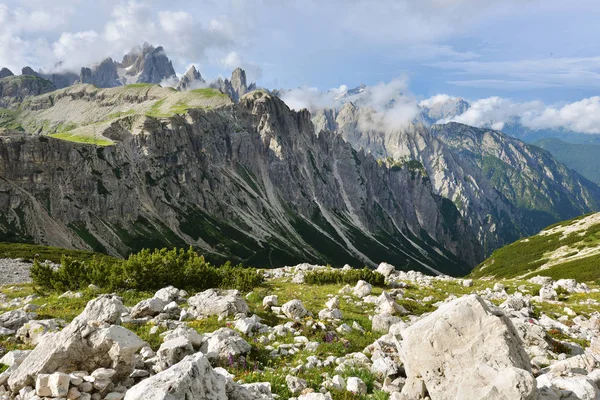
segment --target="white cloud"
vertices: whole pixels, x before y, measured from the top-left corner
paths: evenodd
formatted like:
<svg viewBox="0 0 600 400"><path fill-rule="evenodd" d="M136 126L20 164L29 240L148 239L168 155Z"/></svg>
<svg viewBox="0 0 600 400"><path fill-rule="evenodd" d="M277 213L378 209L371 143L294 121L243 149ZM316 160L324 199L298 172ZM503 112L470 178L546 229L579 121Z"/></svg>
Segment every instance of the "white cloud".
<svg viewBox="0 0 600 400"><path fill-rule="evenodd" d="M399 78L386 83L379 83L375 85L365 87L357 93L351 92L345 84L324 92L314 88L305 87L286 91L282 94L282 100L291 108L297 110L305 108L312 112L323 109L333 109L341 107L345 102L352 102L367 111L361 115L358 122L362 130L388 131L403 127L417 116L419 110L416 100L409 92L406 78Z"/></svg>
<svg viewBox="0 0 600 400"><path fill-rule="evenodd" d="M533 130L546 129L557 129L562 128L573 131L590 134L600 134L600 97L596 96L571 103L562 105L553 105L549 106L540 101L524 102L515 102L510 99L498 97L491 97L477 100L472 102L468 110L459 115L440 120L438 123L444 123L452 121L478 127L485 127L501 131L507 123L517 122L526 127ZM438 95L419 103L423 106L451 98L447 95Z"/></svg>
<svg viewBox="0 0 600 400"><path fill-rule="evenodd" d="M119 2L113 7L109 18L97 28L80 31L63 31L51 41L46 40L47 35L38 36L44 40L35 39L31 32L40 31L50 31L64 24L64 16L68 16L73 2L63 0L62 4L65 10L61 11L51 7L47 10L34 9L35 2L31 3L31 9L23 8L12 8L0 3L0 65L6 65L17 70L26 65L51 71L57 63L61 62L61 69L79 72L79 68L96 63L108 56L118 60L132 48L146 41L156 46L163 45L176 66L182 68L191 62L206 59L208 50L230 52L245 25L238 29L238 25L224 17L208 17L204 20L199 19L205 14L193 15L185 11L163 10L156 8L156 4L132 0ZM260 70L257 66L253 71L256 76L260 76Z"/></svg>
<svg viewBox="0 0 600 400"><path fill-rule="evenodd" d="M290 108L298 111L305 108L307 109L312 113L321 109L331 109L341 104L337 99L338 96L344 92L347 88L346 86L342 86L339 88L323 92L316 88L312 87L303 87L284 91L281 98L288 106Z"/></svg>
<svg viewBox="0 0 600 400"><path fill-rule="evenodd" d="M231 51L224 57L219 60L219 64L226 69L231 71L239 67L245 70L247 78L248 83L253 82L261 78L262 74L262 68L258 64L250 62L244 61L237 51Z"/></svg>
<svg viewBox="0 0 600 400"><path fill-rule="evenodd" d="M457 99L459 98L455 97L445 94L438 94L426 99L419 102L419 106L422 107L431 108L437 105L441 105Z"/></svg>
<svg viewBox="0 0 600 400"><path fill-rule="evenodd" d="M600 134L600 97L596 96L588 98L559 107L548 107L538 114L533 115L529 115L524 119L526 126L535 129L543 129L561 127L577 132L593 134Z"/></svg>

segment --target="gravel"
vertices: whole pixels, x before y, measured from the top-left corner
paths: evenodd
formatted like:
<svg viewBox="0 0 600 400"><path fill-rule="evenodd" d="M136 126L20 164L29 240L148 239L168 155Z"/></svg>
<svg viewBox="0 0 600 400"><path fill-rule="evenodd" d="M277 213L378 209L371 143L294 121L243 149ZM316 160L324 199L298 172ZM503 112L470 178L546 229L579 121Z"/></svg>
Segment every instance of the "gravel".
<svg viewBox="0 0 600 400"><path fill-rule="evenodd" d="M0 259L0 285L14 284L31 282L30 270L32 263L27 261L16 259Z"/></svg>

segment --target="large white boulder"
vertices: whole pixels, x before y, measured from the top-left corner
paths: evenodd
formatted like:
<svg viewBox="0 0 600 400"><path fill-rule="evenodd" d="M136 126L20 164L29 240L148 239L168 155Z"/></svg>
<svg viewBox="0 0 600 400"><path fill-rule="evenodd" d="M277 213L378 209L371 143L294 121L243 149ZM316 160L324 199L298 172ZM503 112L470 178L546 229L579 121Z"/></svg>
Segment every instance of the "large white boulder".
<svg viewBox="0 0 600 400"><path fill-rule="evenodd" d="M227 290L209 289L187 299L192 312L196 317L211 316L216 315L222 318L233 316L239 313L246 314L249 312L248 305L237 290Z"/></svg>
<svg viewBox="0 0 600 400"><path fill-rule="evenodd" d="M194 349L192 343L184 336L178 336L162 343L157 352L159 367L163 370L179 362L186 356L194 353Z"/></svg>
<svg viewBox="0 0 600 400"><path fill-rule="evenodd" d="M60 332L46 334L37 345L10 376L8 383L13 392L17 392L24 387L35 385L35 377L39 374L51 374L55 372L80 370L91 371L101 367L114 367L123 378L131 373L135 364L135 352L143 346L144 342L132 332L118 325L111 325L120 322L121 316L126 310L118 296L104 295L89 302L83 312Z"/></svg>
<svg viewBox="0 0 600 400"><path fill-rule="evenodd" d="M438 310L403 330L400 356L404 364L407 376L414 384L421 381L432 399L480 398L493 399L534 399L536 395L536 383L531 371L529 359L522 346L521 340L507 316L494 314L482 299L476 295L468 295L441 306Z"/></svg>
<svg viewBox="0 0 600 400"><path fill-rule="evenodd" d="M362 298L367 296L371 294L372 290L372 285L367 282L363 280L359 280L353 290L353 294L358 297Z"/></svg>
<svg viewBox="0 0 600 400"><path fill-rule="evenodd" d="M153 317L157 315L162 312L164 308L168 303L162 299L155 297L152 298L143 300L138 303L132 308L131 313L131 317L134 318Z"/></svg>
<svg viewBox="0 0 600 400"><path fill-rule="evenodd" d="M226 363L233 359L236 361L239 357L248 353L251 351L251 345L244 340L238 333L228 328L222 328L214 332L206 335L209 338L202 344L201 351L210 359Z"/></svg>
<svg viewBox="0 0 600 400"><path fill-rule="evenodd" d="M167 369L135 385L127 391L124 400L183 400L187 399L202 400L228 400L226 389L226 379L213 370L206 356L200 353L188 356L178 363Z"/></svg>
<svg viewBox="0 0 600 400"><path fill-rule="evenodd" d="M21 327L35 317L35 314L31 313L28 313L23 310L15 310L9 311L0 315L0 326L11 330L15 331Z"/></svg>
<svg viewBox="0 0 600 400"><path fill-rule="evenodd" d="M298 319L302 318L307 315L307 311L303 304L300 300L294 299L282 305L281 311L289 318L294 319Z"/></svg>
<svg viewBox="0 0 600 400"><path fill-rule="evenodd" d="M385 262L381 262L376 270L376 271L382 275L387 278L388 277L395 271L395 267L392 265Z"/></svg>

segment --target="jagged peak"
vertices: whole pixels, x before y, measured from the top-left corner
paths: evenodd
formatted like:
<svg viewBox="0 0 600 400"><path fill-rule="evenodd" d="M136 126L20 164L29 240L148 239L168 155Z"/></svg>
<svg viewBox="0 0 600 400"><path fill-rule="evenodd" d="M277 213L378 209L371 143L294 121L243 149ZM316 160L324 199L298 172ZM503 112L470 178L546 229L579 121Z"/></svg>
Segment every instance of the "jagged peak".
<svg viewBox="0 0 600 400"><path fill-rule="evenodd" d="M22 68L22 75L32 75L37 76L37 74L31 67L27 66Z"/></svg>
<svg viewBox="0 0 600 400"><path fill-rule="evenodd" d="M5 67L0 70L0 79L5 78L10 76L14 76L13 72L7 68L6 69Z"/></svg>

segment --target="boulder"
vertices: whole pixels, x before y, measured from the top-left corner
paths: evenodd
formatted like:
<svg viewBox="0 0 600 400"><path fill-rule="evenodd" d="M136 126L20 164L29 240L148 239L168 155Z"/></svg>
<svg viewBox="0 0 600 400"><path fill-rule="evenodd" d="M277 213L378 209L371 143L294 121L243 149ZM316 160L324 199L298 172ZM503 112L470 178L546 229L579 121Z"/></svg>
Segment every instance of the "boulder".
<svg viewBox="0 0 600 400"><path fill-rule="evenodd" d="M288 302L283 305L281 309L284 314L289 318L294 319L298 319L302 318L307 315L307 311L303 304L300 300L295 299Z"/></svg>
<svg viewBox="0 0 600 400"><path fill-rule="evenodd" d="M379 314L402 315L406 315L410 313L406 310L403 306L399 304L394 300L390 294L384 291L377 299L377 311Z"/></svg>
<svg viewBox="0 0 600 400"><path fill-rule="evenodd" d="M545 285L544 287L543 285L539 292L539 296L541 301L553 301L557 300L558 296L557 292L550 286L549 285Z"/></svg>
<svg viewBox="0 0 600 400"><path fill-rule="evenodd" d="M142 300L133 307L130 314L132 318L154 317L155 316L162 312L162 311L168 302L159 298L155 297L148 299Z"/></svg>
<svg viewBox="0 0 600 400"><path fill-rule="evenodd" d="M307 381L291 375L287 375L285 379L286 381L287 386L289 390L293 395L297 395L307 388Z"/></svg>
<svg viewBox="0 0 600 400"><path fill-rule="evenodd" d="M337 309L331 309L328 308L321 310L318 315L319 319L322 320L341 320L343 316L341 310Z"/></svg>
<svg viewBox="0 0 600 400"><path fill-rule="evenodd" d="M182 400L186 399L203 400L228 400L226 389L226 379L215 372L212 368L206 356L201 353L197 353L188 356L173 366L135 385L127 391L124 400Z"/></svg>
<svg viewBox="0 0 600 400"><path fill-rule="evenodd" d="M352 393L360 395L366 395L367 393L367 387L366 385L360 378L356 377L350 377L348 378L347 379L346 390Z"/></svg>
<svg viewBox="0 0 600 400"><path fill-rule="evenodd" d="M174 339L178 337L185 337L191 343L194 348L199 348L202 344L204 340L202 336L194 329L184 325L182 325L171 331L167 332L163 338L164 342Z"/></svg>
<svg viewBox="0 0 600 400"><path fill-rule="evenodd" d="M153 297L162 300L166 304L171 302L180 300L180 295L181 291L173 286L169 286L158 290Z"/></svg>
<svg viewBox="0 0 600 400"><path fill-rule="evenodd" d="M268 307L277 306L278 304L278 296L276 295L268 295L270 296L265 296L263 299L263 305L264 307Z"/></svg>
<svg viewBox="0 0 600 400"><path fill-rule="evenodd" d="M362 298L367 296L371 294L372 290L372 285L367 282L363 280L359 280L353 290L353 294L358 297Z"/></svg>
<svg viewBox="0 0 600 400"><path fill-rule="evenodd" d="M249 311L248 305L237 290L226 290L210 289L189 298L188 302L191 312L198 318L216 315L223 319L241 313L246 315Z"/></svg>
<svg viewBox="0 0 600 400"><path fill-rule="evenodd" d="M13 392L17 392L24 387L35 385L35 377L39 374L51 374L58 371L65 371L82 370L91 371L100 367L114 367L123 378L132 372L135 361L135 352L143 346L144 342L132 332L120 326L111 324L120 322L121 314L127 311L118 296L104 295L88 302L83 312L60 332L46 334L36 347L10 376L8 383Z"/></svg>
<svg viewBox="0 0 600 400"><path fill-rule="evenodd" d="M537 378L538 391L543 395L538 398L541 400L559 399L570 400L597 400L599 393L598 387L591 379L584 375L564 376L554 376L551 374L544 374Z"/></svg>
<svg viewBox="0 0 600 400"><path fill-rule="evenodd" d="M506 316L494 314L483 300L478 295L468 295L442 305L438 310L403 330L400 354L408 379L402 394L407 394L409 381L418 386L418 381L422 382L430 397L434 399L476 398L499 399L534 399L536 395L536 383L531 371L529 359L522 346L521 341L511 322Z"/></svg>
<svg viewBox="0 0 600 400"><path fill-rule="evenodd" d="M194 349L190 341L185 336L179 336L162 343L157 352L159 367L163 370L179 362L186 356L194 353Z"/></svg>
<svg viewBox="0 0 600 400"><path fill-rule="evenodd" d="M22 327L26 323L33 319L36 315L28 313L23 310L13 310L7 312L0 315L0 326L15 331Z"/></svg>
<svg viewBox="0 0 600 400"><path fill-rule="evenodd" d="M387 278L388 277L395 271L395 267L392 265L385 262L381 262L376 270L376 271L382 275Z"/></svg>
<svg viewBox="0 0 600 400"><path fill-rule="evenodd" d="M372 323L372 331L375 332L383 333L387 334L389 331L391 326L396 324L402 321L399 317L394 316L390 314L380 314L373 316Z"/></svg>
<svg viewBox="0 0 600 400"><path fill-rule="evenodd" d="M245 355L251 351L251 345L241 338L238 333L228 328L222 328L212 333L205 335L209 338L202 344L201 351L211 360L215 360L226 363L233 359L237 360L241 356Z"/></svg>

